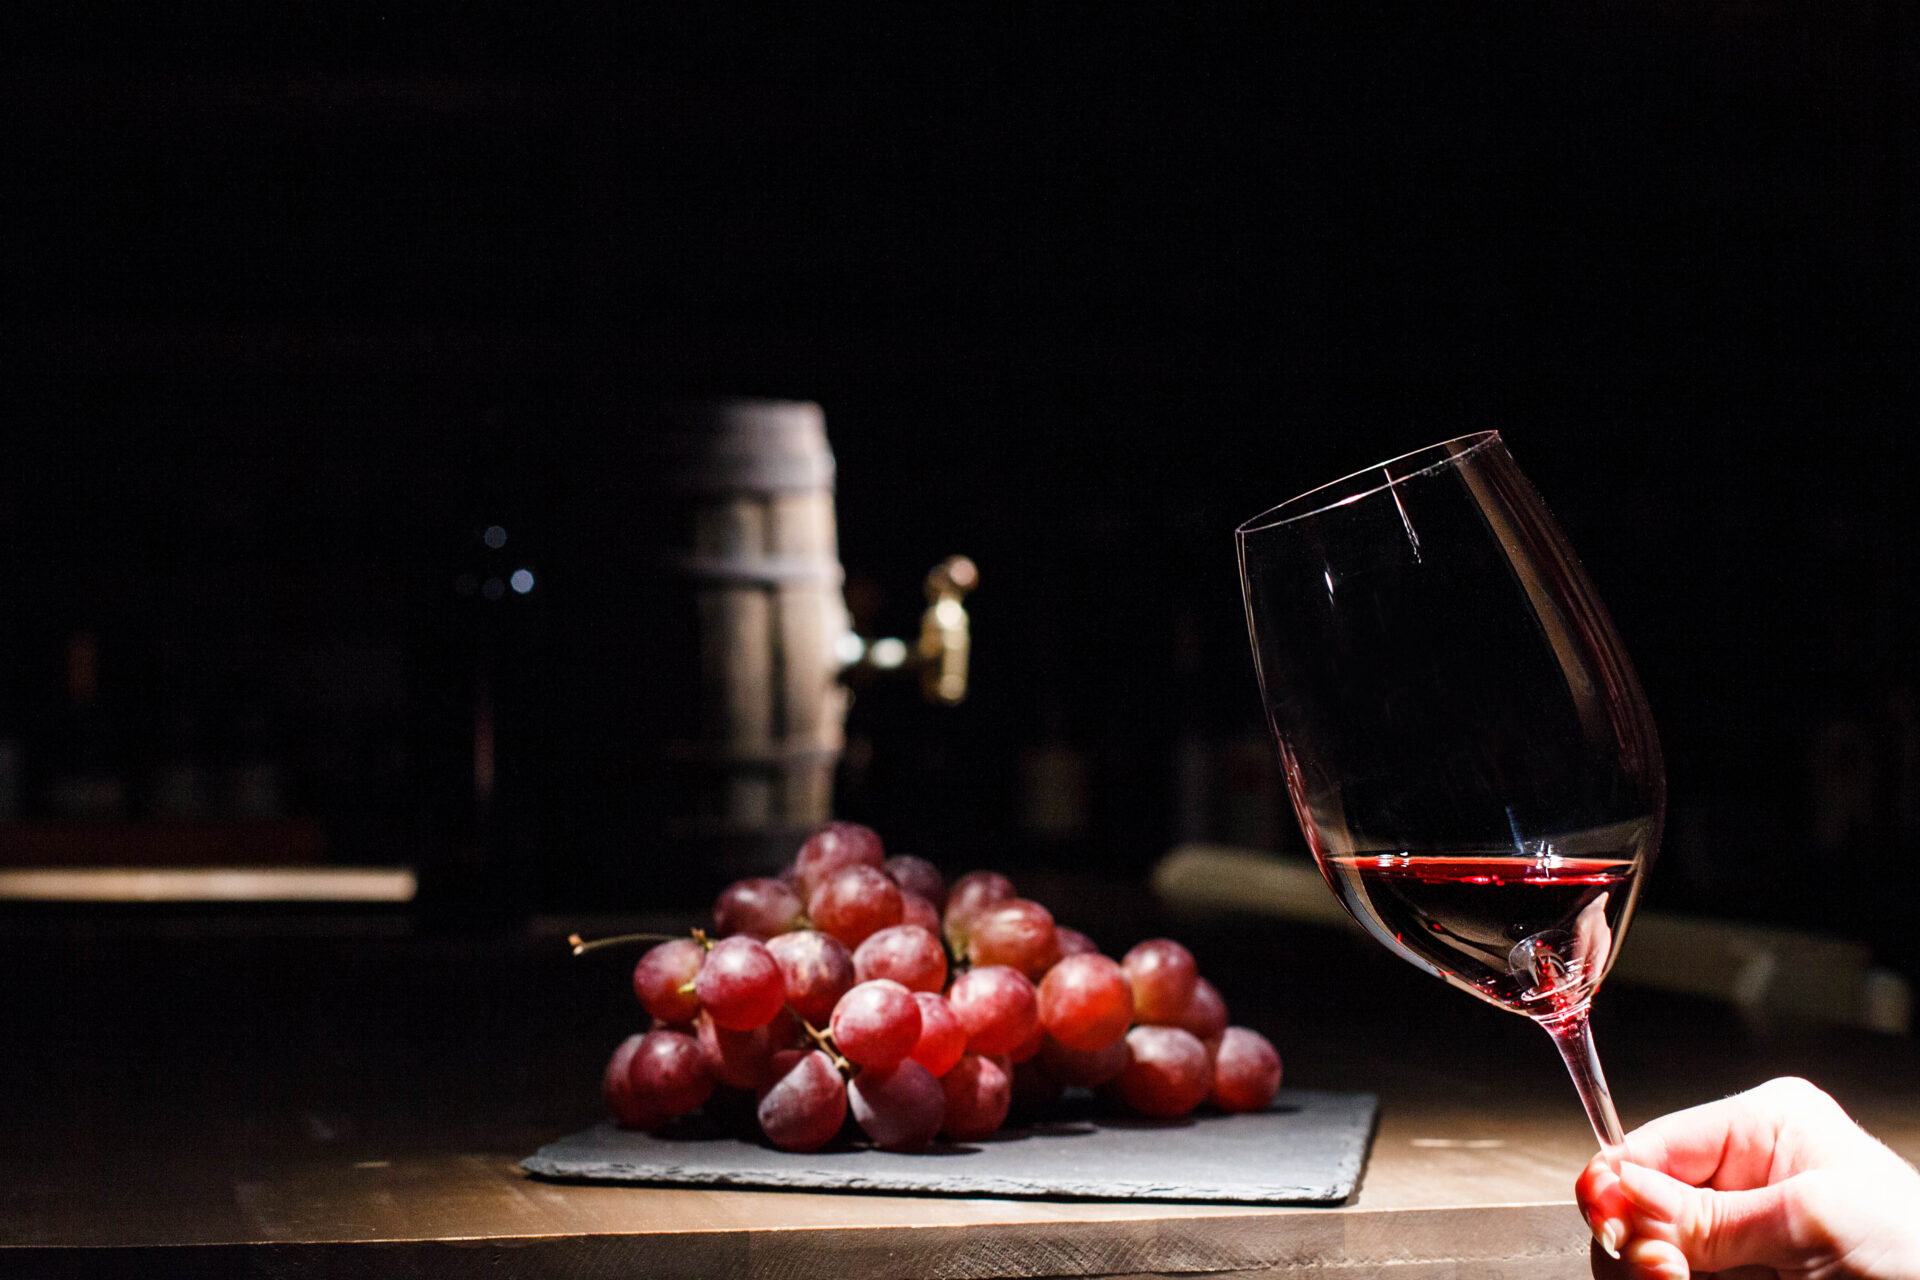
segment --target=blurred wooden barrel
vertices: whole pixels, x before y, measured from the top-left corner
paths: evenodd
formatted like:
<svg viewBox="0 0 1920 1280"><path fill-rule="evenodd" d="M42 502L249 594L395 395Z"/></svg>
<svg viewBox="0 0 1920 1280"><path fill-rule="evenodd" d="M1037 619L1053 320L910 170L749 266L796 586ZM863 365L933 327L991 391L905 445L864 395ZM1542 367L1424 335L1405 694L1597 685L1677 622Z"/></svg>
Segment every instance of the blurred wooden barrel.
<svg viewBox="0 0 1920 1280"><path fill-rule="evenodd" d="M697 696L664 745L683 800L669 820L674 835L732 840L780 839L818 824L831 814L833 774L842 748L845 698L834 644L848 628L833 498L834 464L819 406L796 402L725 401L678 408L661 439L663 499L671 516L664 567L696 621Z"/></svg>
<svg viewBox="0 0 1920 1280"><path fill-rule="evenodd" d="M847 704L834 646L847 629L833 494L835 467L820 407L804 402L728 399L657 405L594 435L594 444L575 459L557 524L562 550L547 578L554 621L552 697L543 718L543 898L613 907L676 897L693 901L730 877L778 867L831 809Z"/></svg>

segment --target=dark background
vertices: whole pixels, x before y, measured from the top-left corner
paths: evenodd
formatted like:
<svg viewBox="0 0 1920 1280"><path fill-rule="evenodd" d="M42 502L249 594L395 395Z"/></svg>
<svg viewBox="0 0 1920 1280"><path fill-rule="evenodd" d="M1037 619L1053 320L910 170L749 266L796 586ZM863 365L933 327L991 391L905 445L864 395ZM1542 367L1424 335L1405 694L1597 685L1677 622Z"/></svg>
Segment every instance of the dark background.
<svg viewBox="0 0 1920 1280"><path fill-rule="evenodd" d="M455 825L444 643L537 627L538 588L505 623L449 601L450 579L559 558L554 516L617 478L578 462L660 393L752 394L819 401L838 460L841 556L864 631L911 635L925 569L955 551L980 562L973 697L951 712L883 687L860 697L840 808L957 871L981 862L1140 876L1180 838L1296 847L1270 778L1230 548L1237 522L1323 480L1464 430L1497 427L1570 533L1634 653L1667 747L1672 812L1654 903L1866 935L1903 968L1920 823L1910 439L1915 418L1916 29L1893 0L1781 2L1218 6L1195 12L702 10L668 19L588 5L530 14L482 5L301 4L18 10L0 69L0 289L6 304L2 726L20 745L18 820L46 817L41 785L63 750L63 647L77 630L99 635L107 741L129 779L172 752L273 766L282 814L318 821L336 862L430 861ZM1084 776L1085 805L1035 817L1032 777ZM496 522L515 536L496 565L476 539Z"/></svg>

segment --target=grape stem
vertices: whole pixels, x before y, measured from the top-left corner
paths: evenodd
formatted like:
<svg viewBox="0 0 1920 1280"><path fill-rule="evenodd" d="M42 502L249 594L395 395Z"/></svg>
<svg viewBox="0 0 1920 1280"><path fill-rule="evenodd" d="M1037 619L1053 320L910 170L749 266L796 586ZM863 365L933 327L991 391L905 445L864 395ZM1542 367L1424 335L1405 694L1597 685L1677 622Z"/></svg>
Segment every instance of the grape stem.
<svg viewBox="0 0 1920 1280"><path fill-rule="evenodd" d="M806 1032L829 1057L838 1071L849 1077L853 1074L853 1067L850 1061L840 1054L829 1032L820 1030L812 1025L810 1021L803 1018L799 1022Z"/></svg>
<svg viewBox="0 0 1920 1280"><path fill-rule="evenodd" d="M636 933L617 935L589 941L583 939L577 932L569 935L567 942L574 956L583 955L590 951L613 946L641 942L662 942L675 940L680 935L668 935L652 933Z"/></svg>

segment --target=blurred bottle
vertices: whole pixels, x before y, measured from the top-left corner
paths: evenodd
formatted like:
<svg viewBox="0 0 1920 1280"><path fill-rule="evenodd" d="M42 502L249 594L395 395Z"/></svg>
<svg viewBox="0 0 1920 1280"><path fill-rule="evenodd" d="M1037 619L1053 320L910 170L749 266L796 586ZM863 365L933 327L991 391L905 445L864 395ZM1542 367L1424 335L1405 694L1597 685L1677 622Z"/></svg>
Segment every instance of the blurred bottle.
<svg viewBox="0 0 1920 1280"><path fill-rule="evenodd" d="M1197 618L1190 608L1177 609L1173 620L1172 655L1175 726L1171 748L1172 836L1176 843L1203 842L1215 839L1215 747L1202 711L1201 683L1203 678L1202 639Z"/></svg>
<svg viewBox="0 0 1920 1280"><path fill-rule="evenodd" d="M1085 661L1077 660L1067 618L1052 602L1065 597L1064 589L1056 586L1032 618L1032 661L1035 684L1034 717L1017 764L1016 824L1023 837L1043 856L1053 861L1071 861L1085 846L1094 828L1095 762L1079 731L1081 717L1070 700Z"/></svg>
<svg viewBox="0 0 1920 1280"><path fill-rule="evenodd" d="M172 708L166 715L154 759L147 776L145 790L145 810L152 816L162 818L189 818L204 816L210 808L210 789L199 718L191 706L183 705Z"/></svg>
<svg viewBox="0 0 1920 1280"><path fill-rule="evenodd" d="M1084 840L1091 827L1092 761L1071 735L1064 699L1051 691L1042 697L1039 710L1039 739L1022 750L1019 767L1020 789L1018 824L1023 834L1044 848L1052 850Z"/></svg>
<svg viewBox="0 0 1920 1280"><path fill-rule="evenodd" d="M220 808L227 816L248 819L273 819L287 814L286 771L274 721L263 701L255 699L242 702L233 713L227 733L227 752L220 785Z"/></svg>
<svg viewBox="0 0 1920 1280"><path fill-rule="evenodd" d="M1912 972L1920 969L1920 946L1914 942L1908 905L1920 887L1920 868L1902 816L1903 771L1912 737L1910 635L1901 625L1902 593L1910 577L1890 543L1875 530L1893 527L1899 518L1889 505L1876 517L1872 504L1829 514L1819 529L1829 575L1822 580L1817 648L1810 666L1812 696L1803 765L1804 841L1791 857L1810 851L1820 868L1818 876L1790 875L1791 891L1769 906L1804 923L1867 941Z"/></svg>
<svg viewBox="0 0 1920 1280"><path fill-rule="evenodd" d="M65 642L65 691L57 721L48 735L44 796L45 809L53 816L73 818L99 818L119 816L124 810L126 797L123 752L102 693L102 646L97 634L81 628L70 633Z"/></svg>
<svg viewBox="0 0 1920 1280"><path fill-rule="evenodd" d="M429 558L427 574L417 590L419 609L413 635L413 757L424 807L420 860L422 910L431 923L467 927L512 924L529 910L525 791L530 751L526 726L538 676L528 650L534 645L543 586L526 519L507 514L504 501L478 505L482 519L448 521L455 527Z"/></svg>
<svg viewBox="0 0 1920 1280"><path fill-rule="evenodd" d="M23 780L25 768L25 753L16 722L12 714L13 705L10 700L4 707L0 707L0 822L14 821L24 816Z"/></svg>
<svg viewBox="0 0 1920 1280"><path fill-rule="evenodd" d="M17 685L23 665L18 659L11 633L0 637L0 822L16 821L26 816L27 802L25 781L26 751L21 735L25 718L21 714L21 691Z"/></svg>

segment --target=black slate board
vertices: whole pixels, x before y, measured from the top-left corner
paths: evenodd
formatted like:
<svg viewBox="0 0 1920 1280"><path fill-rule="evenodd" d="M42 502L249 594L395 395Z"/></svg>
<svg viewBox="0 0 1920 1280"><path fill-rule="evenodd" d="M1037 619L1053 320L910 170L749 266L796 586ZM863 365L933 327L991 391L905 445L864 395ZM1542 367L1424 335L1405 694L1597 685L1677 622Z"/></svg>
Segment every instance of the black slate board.
<svg viewBox="0 0 1920 1280"><path fill-rule="evenodd" d="M939 1145L919 1154L897 1154L849 1144L809 1154L788 1153L736 1137L704 1135L696 1129L658 1137L602 1124L544 1146L521 1166L537 1176L562 1180L1005 1197L1044 1197L1269 1204L1339 1203L1356 1189L1378 1107L1373 1094L1300 1090L1283 1092L1267 1112L1240 1115L1198 1114L1179 1121L1148 1121L1096 1113L1089 1100L1064 1107L1059 1118L1033 1129L1008 1131L988 1141Z"/></svg>

